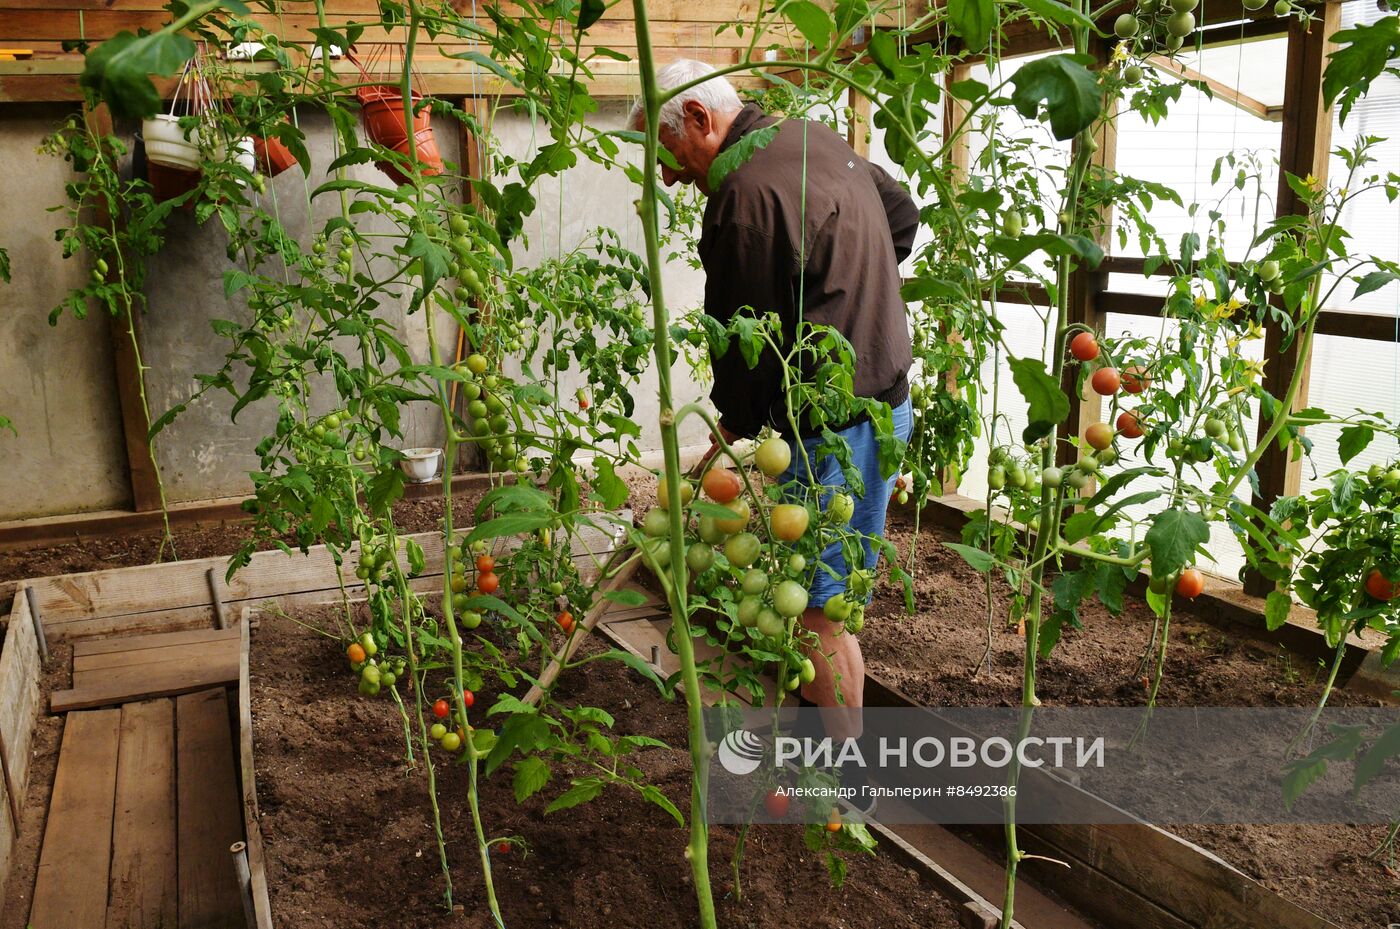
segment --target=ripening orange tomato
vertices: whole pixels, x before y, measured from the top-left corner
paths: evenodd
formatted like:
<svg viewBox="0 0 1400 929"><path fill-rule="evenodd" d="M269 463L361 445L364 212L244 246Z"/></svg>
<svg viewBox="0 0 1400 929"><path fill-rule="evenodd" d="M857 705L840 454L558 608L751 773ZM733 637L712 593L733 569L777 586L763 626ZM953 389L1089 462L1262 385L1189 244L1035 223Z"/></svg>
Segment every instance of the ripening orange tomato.
<svg viewBox="0 0 1400 929"><path fill-rule="evenodd" d="M484 594L490 594L495 592L499 586L499 577L493 572L486 572L478 576L477 583L477 587L480 592Z"/></svg>
<svg viewBox="0 0 1400 929"><path fill-rule="evenodd" d="M1202 593L1204 588L1204 577L1201 572L1194 568L1188 568L1181 573L1176 583L1175 589L1176 593L1189 599L1194 599Z"/></svg>
<svg viewBox="0 0 1400 929"><path fill-rule="evenodd" d="M482 555L476 559L476 567L478 572L482 574L492 573L494 571L495 561L493 557L489 555Z"/></svg>
<svg viewBox="0 0 1400 929"><path fill-rule="evenodd" d="M352 664L358 664L365 661L367 656L363 647L357 641L348 647L346 653L349 660Z"/></svg>
<svg viewBox="0 0 1400 929"><path fill-rule="evenodd" d="M702 480L702 486L705 494L717 503L726 504L736 499L740 494L742 487L741 479L732 471L727 468L716 466L707 471Z"/></svg>
<svg viewBox="0 0 1400 929"><path fill-rule="evenodd" d="M1084 435L1085 442L1096 450L1102 451L1112 445L1114 433L1112 427L1105 423L1098 422L1090 424L1085 430Z"/></svg>
<svg viewBox="0 0 1400 929"><path fill-rule="evenodd" d="M1377 569L1372 569L1368 575L1365 584L1365 588L1368 595L1377 600L1384 601L1390 601L1400 595L1400 584L1389 580Z"/></svg>
<svg viewBox="0 0 1400 929"><path fill-rule="evenodd" d="M1142 365L1133 365L1123 370L1121 378L1122 388L1127 392L1133 394L1139 394L1152 382L1146 370Z"/></svg>

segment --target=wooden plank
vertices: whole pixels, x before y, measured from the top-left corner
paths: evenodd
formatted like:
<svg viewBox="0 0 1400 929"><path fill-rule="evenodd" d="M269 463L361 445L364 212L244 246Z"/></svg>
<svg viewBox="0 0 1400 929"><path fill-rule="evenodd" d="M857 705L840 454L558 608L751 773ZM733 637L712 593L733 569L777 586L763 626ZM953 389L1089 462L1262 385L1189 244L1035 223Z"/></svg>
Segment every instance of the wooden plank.
<svg viewBox="0 0 1400 929"><path fill-rule="evenodd" d="M242 902L229 852L230 845L244 838L227 697L223 687L177 697L176 703L177 803L179 871L178 875L179 925L204 929L245 929ZM237 659L231 680L238 681Z"/></svg>
<svg viewBox="0 0 1400 929"><path fill-rule="evenodd" d="M1314 177L1325 185L1328 174L1332 118L1322 99L1321 86L1328 55L1334 47L1330 39L1340 26L1340 3L1328 2L1315 9L1319 21L1302 23L1290 18L1285 78L1285 93L1277 204L1277 217L1308 213L1309 207L1288 184L1288 176ZM1294 411L1307 407L1311 357L1303 355L1300 341L1272 320L1265 323L1264 366L1261 386L1274 398L1283 398L1296 371L1301 380L1292 407ZM1258 488L1251 501L1254 507L1267 513L1275 500L1300 492L1303 462L1292 458L1291 450L1271 443L1257 462ZM1252 570L1245 575L1245 591L1264 596L1276 586ZM1271 424L1261 417L1258 429L1261 437ZM1282 301L1275 297L1274 306L1282 308Z"/></svg>
<svg viewBox="0 0 1400 929"><path fill-rule="evenodd" d="M206 629L132 636L117 636L106 638L86 639L73 644L74 665L79 658L122 652L132 652L145 649L155 649L194 644L202 644L239 639L240 633L236 627L224 630Z"/></svg>
<svg viewBox="0 0 1400 929"><path fill-rule="evenodd" d="M41 692L39 681L41 673L37 636L26 596L20 595L14 600L0 658L0 738L4 742L6 763L21 809L29 781L32 737L40 706Z"/></svg>
<svg viewBox="0 0 1400 929"><path fill-rule="evenodd" d="M1155 826L1114 824L1090 825L1035 824L1024 830L1080 858L1086 865L1104 873L1130 891L1141 895L1191 925L1267 926L1273 929L1337 929L1333 924L1278 895L1208 851ZM1171 880L1162 880L1163 874L1171 874Z"/></svg>
<svg viewBox="0 0 1400 929"><path fill-rule="evenodd" d="M121 711L116 709L73 714L66 722L42 846L30 916L30 929L94 929L105 926Z"/></svg>
<svg viewBox="0 0 1400 929"><path fill-rule="evenodd" d="M81 657L74 656L73 665L76 689L76 675L80 673L87 674L137 666L148 667L171 661L188 661L200 658L212 652L225 651L234 652L237 648L237 636L206 643L199 642L182 645L173 645L161 648L139 648L129 651L118 651ZM230 628L229 632L237 632L236 628ZM134 635L135 640L143 637Z"/></svg>
<svg viewBox="0 0 1400 929"><path fill-rule="evenodd" d="M51 712L58 713L157 697L185 694L214 686L237 682L238 658L236 650L229 650L177 665L128 668L97 672L82 687L52 693L50 706Z"/></svg>
<svg viewBox="0 0 1400 929"><path fill-rule="evenodd" d="M590 607L581 621L575 634L570 635L561 654L551 660L539 677L538 682L532 686L523 699L526 704L534 705L554 683L566 663L570 660L613 603L603 597L607 594L617 591L627 583L636 570L640 559L634 558L625 563L616 573L604 580L597 590L598 597Z"/></svg>
<svg viewBox="0 0 1400 929"><path fill-rule="evenodd" d="M170 698L124 705L121 713L112 844L112 859L106 929L159 929L176 926L177 912L176 876L177 871L174 732L174 703Z"/></svg>
<svg viewBox="0 0 1400 929"><path fill-rule="evenodd" d="M257 929L273 929L270 898L266 874L266 865L260 830L254 761L251 711L250 644L251 608L244 608L240 625L240 665L238 699L239 709L239 750L241 793L247 852Z"/></svg>

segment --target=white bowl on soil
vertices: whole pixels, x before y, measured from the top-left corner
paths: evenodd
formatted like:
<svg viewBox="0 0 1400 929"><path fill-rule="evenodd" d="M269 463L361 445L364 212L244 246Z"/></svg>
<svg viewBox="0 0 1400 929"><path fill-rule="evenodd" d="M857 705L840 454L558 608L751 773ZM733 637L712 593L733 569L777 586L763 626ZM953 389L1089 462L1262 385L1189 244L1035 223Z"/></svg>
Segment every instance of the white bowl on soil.
<svg viewBox="0 0 1400 929"><path fill-rule="evenodd" d="M437 476L442 461L442 449L433 447L415 447L401 450L402 457L399 463L401 468L410 481L416 483L423 483L431 481Z"/></svg>

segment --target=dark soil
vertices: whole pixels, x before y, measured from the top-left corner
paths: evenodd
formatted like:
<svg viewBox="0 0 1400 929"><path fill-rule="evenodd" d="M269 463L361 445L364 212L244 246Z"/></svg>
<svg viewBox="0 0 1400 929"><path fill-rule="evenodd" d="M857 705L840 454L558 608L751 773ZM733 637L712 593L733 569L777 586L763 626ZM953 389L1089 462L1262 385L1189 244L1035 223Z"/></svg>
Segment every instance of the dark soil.
<svg viewBox="0 0 1400 929"><path fill-rule="evenodd" d="M985 578L939 541L957 541L948 530L925 529L918 538L915 590L917 616L906 615L902 591L887 583L878 590L860 637L868 671L917 702L928 706L1019 705L1024 638L1004 624L1008 608L1004 582L997 585L990 662L974 678L973 671L988 645ZM1348 929L1374 929L1400 921L1400 876L1365 857L1384 840L1387 829L1379 826L1182 825L1169 827L1177 834L1213 852L1273 890ZM1157 701L1165 706L1315 706L1327 670L1265 641L1225 632L1186 613L1174 613L1165 676ZM1134 673L1151 636L1153 619L1144 601L1127 598L1124 613L1116 618L1095 602L1081 610L1082 630L1067 630L1052 654L1038 665L1037 692L1044 705L1137 706L1146 703L1146 679ZM888 534L907 566L913 526L893 519ZM1329 706L1366 705L1369 701L1339 689L1329 698Z"/></svg>
<svg viewBox="0 0 1400 929"><path fill-rule="evenodd" d="M442 908L442 886L423 770L405 771L402 721L391 699L359 697L337 643L289 620L264 615L252 641L252 690L257 778L272 905L278 929L490 926L467 798L468 771L435 757L455 898L466 910L454 916ZM545 816L544 808L566 783L564 770L541 793L517 806L505 768L482 784L481 804L487 836L513 836L512 850L493 857L496 893L511 929L538 927L679 929L697 924L685 847L688 834L663 812L624 788L611 788L586 806ZM796 926L889 929L957 926L956 911L926 879L890 854L853 860L844 890L830 887L822 858L804 848L801 827L761 826L750 832L743 868L743 901L733 899L730 861L737 832L724 826L711 830L711 871L721 926L761 929ZM650 734L677 748L647 750L635 758L640 768L681 809L688 810L690 760L685 750L684 705L661 700L653 686L616 663L596 662L566 673L554 691L561 700L604 708L616 717L616 734ZM297 617L311 624L335 621L324 611ZM480 694L478 709L494 701L494 695Z"/></svg>
<svg viewBox="0 0 1400 929"><path fill-rule="evenodd" d="M5 581L151 564L157 560L161 539L161 531L131 532L121 536L85 538L55 546L0 552L0 581ZM210 525L173 527L175 557L183 560L233 555L252 532L251 522L226 522ZM431 531L440 528L442 505L440 497L401 500L394 507L396 525L400 532L411 533ZM454 516L457 522L469 521L470 514L484 491L476 490L454 495ZM288 544L296 546L290 535L282 540ZM167 550L166 559L175 560ZM260 547L271 548L271 543Z"/></svg>

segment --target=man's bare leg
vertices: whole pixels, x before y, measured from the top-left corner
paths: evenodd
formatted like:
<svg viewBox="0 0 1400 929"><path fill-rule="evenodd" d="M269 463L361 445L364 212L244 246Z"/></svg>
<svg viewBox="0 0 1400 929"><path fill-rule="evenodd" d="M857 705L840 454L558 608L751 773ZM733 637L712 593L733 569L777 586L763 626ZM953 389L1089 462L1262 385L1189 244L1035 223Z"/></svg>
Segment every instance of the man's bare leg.
<svg viewBox="0 0 1400 929"><path fill-rule="evenodd" d="M815 679L801 688L802 697L823 708L822 717L828 735L835 741L861 737L863 729L859 709L863 706L864 662L858 639L854 634L844 631L844 624L827 619L822 609L814 608L805 611L801 618L802 625L819 636L819 643L809 654L816 671Z"/></svg>

